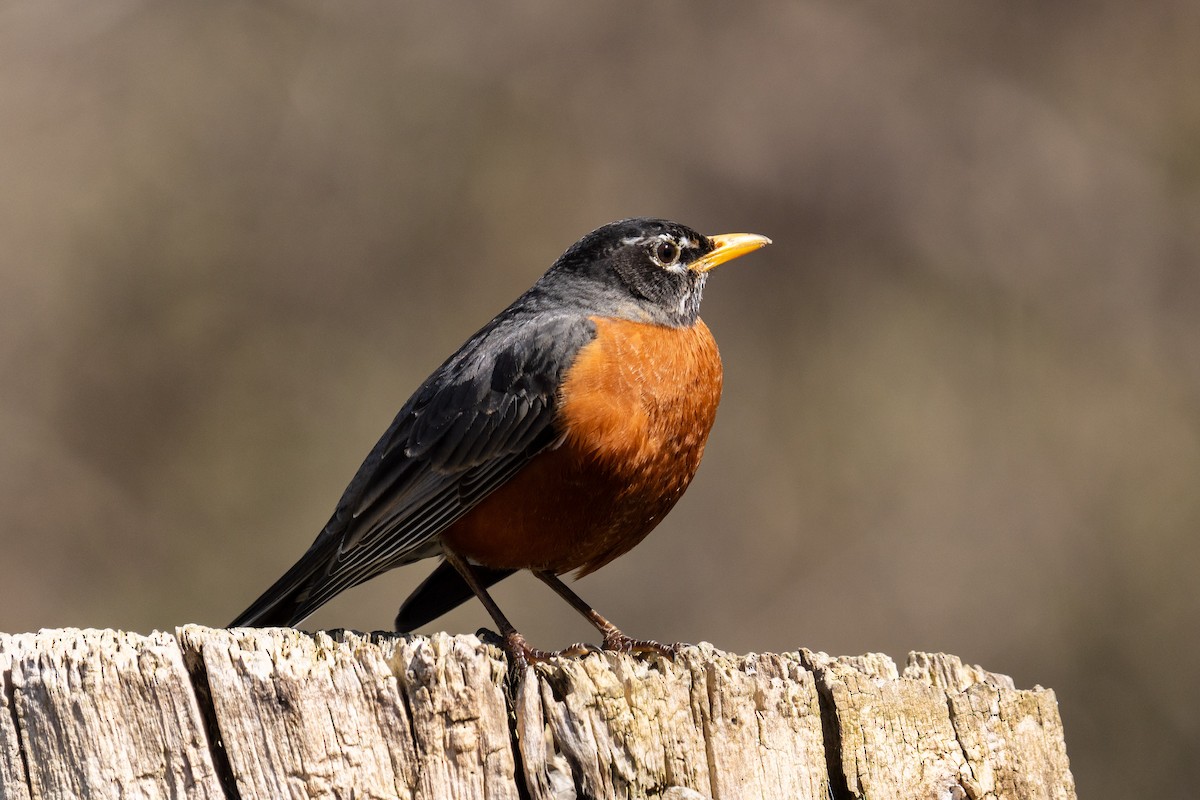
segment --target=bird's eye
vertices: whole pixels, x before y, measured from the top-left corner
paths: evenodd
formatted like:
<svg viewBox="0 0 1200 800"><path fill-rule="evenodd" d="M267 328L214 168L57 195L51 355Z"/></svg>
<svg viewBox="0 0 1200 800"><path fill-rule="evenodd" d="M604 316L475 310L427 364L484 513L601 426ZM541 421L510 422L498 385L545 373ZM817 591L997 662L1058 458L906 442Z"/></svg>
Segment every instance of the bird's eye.
<svg viewBox="0 0 1200 800"><path fill-rule="evenodd" d="M671 240L663 239L652 246L652 257L655 262L661 266L666 267L676 264L680 258L681 252L678 244Z"/></svg>

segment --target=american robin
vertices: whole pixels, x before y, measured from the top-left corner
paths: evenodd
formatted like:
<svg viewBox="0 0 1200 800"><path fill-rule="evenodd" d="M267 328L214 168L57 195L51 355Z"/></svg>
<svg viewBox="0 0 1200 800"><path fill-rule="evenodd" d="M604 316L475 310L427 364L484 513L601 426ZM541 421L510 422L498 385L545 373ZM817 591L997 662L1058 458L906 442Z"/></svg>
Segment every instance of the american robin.
<svg viewBox="0 0 1200 800"><path fill-rule="evenodd" d="M421 385L400 411L349 484L328 523L299 561L230 626L295 625L337 594L397 566L440 555L444 560L399 608L396 630L407 633L476 595L496 622L510 658L541 660L552 654L530 648L490 597L487 588L519 569L529 569L599 629L606 649L671 652L654 641L630 639L571 591L557 576L590 573L636 546L677 502L697 471L722 389L722 367L715 340L697 313L710 269L771 243L766 237L750 234L706 236L678 223L638 217L602 226L572 245L531 288L474 335ZM580 653L587 646L577 645L561 652Z"/></svg>

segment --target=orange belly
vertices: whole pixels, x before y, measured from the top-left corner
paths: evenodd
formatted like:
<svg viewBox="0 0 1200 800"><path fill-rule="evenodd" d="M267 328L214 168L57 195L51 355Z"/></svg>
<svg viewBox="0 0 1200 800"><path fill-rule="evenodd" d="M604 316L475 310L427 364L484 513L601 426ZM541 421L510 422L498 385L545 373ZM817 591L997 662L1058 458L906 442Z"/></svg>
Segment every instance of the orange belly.
<svg viewBox="0 0 1200 800"><path fill-rule="evenodd" d="M719 402L723 373L715 341L702 320L690 328L680 329L596 317L597 337L580 351L560 391L559 420L566 437L560 447L543 453L441 535L447 547L475 562L493 568L548 570L557 574L578 570L581 575L599 568L639 543L676 503L695 475Z"/></svg>

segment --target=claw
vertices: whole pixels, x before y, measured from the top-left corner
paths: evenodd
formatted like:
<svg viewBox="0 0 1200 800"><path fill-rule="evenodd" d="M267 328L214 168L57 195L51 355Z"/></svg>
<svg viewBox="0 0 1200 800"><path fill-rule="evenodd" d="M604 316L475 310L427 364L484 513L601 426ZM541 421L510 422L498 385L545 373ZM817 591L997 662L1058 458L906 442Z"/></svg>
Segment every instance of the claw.
<svg viewBox="0 0 1200 800"><path fill-rule="evenodd" d="M476 631L476 636L481 642L498 647L502 649L505 647L505 639L493 630L486 628L481 628Z"/></svg>
<svg viewBox="0 0 1200 800"><path fill-rule="evenodd" d="M572 644L557 652L558 656L573 658L584 657L590 654L602 652L602 648L590 643L581 642Z"/></svg>

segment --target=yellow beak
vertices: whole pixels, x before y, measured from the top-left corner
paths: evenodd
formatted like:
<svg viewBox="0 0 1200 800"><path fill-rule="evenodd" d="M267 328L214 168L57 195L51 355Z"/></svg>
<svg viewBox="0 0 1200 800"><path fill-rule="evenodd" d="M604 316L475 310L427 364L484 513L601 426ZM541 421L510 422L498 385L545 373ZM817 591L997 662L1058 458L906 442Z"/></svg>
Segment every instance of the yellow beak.
<svg viewBox="0 0 1200 800"><path fill-rule="evenodd" d="M716 246L713 250L690 264L688 269L700 273L705 273L726 262L759 249L772 243L769 238L756 234L736 233L711 236L710 241Z"/></svg>

